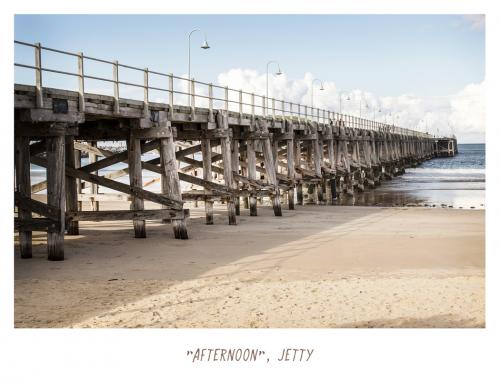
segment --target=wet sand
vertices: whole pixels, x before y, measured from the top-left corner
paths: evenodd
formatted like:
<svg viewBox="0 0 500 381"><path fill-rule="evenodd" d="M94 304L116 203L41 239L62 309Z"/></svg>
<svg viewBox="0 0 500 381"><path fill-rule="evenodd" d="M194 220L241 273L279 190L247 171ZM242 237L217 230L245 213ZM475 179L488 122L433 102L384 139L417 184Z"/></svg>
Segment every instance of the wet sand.
<svg viewBox="0 0 500 381"><path fill-rule="evenodd" d="M484 210L332 206L301 206L295 211L284 210L283 218L273 217L270 207L259 208L259 217L250 217L244 208L236 226L227 226L224 206L215 208L215 226L205 226L202 202L199 209L190 206L192 216L189 226L190 241L174 240L171 226L148 221L148 239L133 239L132 222L81 223L81 236L66 237L66 260L62 262L47 262L44 234L35 234L34 259L21 261L16 250L15 271L15 327L484 327Z"/></svg>

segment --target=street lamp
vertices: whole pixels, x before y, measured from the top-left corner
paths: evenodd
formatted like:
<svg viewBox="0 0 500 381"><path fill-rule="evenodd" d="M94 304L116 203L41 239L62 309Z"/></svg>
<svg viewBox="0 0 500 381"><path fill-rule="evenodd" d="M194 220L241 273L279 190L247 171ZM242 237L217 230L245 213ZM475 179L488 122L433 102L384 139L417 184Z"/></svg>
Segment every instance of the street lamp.
<svg viewBox="0 0 500 381"><path fill-rule="evenodd" d="M364 99L364 97L361 97L359 104L359 116L361 119L362 115L362 102ZM365 108L368 109L369 109L369 106L365 99Z"/></svg>
<svg viewBox="0 0 500 381"><path fill-rule="evenodd" d="M322 91L324 90L323 81L322 81L318 79L314 79L311 83L311 108L315 107L314 106L314 83L317 81L321 82L320 83L320 91Z"/></svg>
<svg viewBox="0 0 500 381"><path fill-rule="evenodd" d="M278 71L274 74L278 76L282 74L283 74L280 67L279 62L271 60L273 61L268 61L268 62L266 66L266 103L265 101L266 107L266 115L267 113L268 106L269 90L269 68L270 64L274 63L277 65L278 69Z"/></svg>
<svg viewBox="0 0 500 381"><path fill-rule="evenodd" d="M189 88L188 92L191 96L191 88L190 84L191 78L191 35L195 32L200 31L198 32L203 32L199 29L194 29L189 33L188 38L188 90ZM204 40L201 46L201 48L205 50L210 48L207 41L206 34L204 34ZM191 105L191 97L189 97L189 102Z"/></svg>
<svg viewBox="0 0 500 381"><path fill-rule="evenodd" d="M339 94L339 114L342 114L342 94L347 93L344 91L340 91ZM349 96L345 99L348 101L350 101L350 96Z"/></svg>

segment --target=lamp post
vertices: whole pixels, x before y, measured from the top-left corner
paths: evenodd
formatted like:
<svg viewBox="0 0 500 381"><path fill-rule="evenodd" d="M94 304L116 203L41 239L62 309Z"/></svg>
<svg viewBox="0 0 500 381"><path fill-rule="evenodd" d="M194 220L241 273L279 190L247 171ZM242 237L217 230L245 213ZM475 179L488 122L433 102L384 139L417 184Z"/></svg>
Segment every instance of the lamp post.
<svg viewBox="0 0 500 381"><path fill-rule="evenodd" d="M369 107L368 103L364 100L364 97L361 97L359 104L359 115L360 119L362 116L362 103L363 99L365 102L365 108L368 109Z"/></svg>
<svg viewBox="0 0 500 381"><path fill-rule="evenodd" d="M200 31L198 32L202 32L201 30L196 28L191 31L188 36L188 92L190 96L189 97L189 103L191 106L191 88L190 84L191 78L191 35L195 32ZM209 46L206 38L206 34L204 34L204 40L201 46L201 48L205 50L210 48L210 46Z"/></svg>
<svg viewBox="0 0 500 381"><path fill-rule="evenodd" d="M278 70L275 75L279 75L283 74L280 67L279 63L276 61L270 60L272 61L268 61L266 67L266 99L265 103L266 107L265 114L267 114L268 105L269 91L269 68L270 64L274 63L275 64L278 66Z"/></svg>
<svg viewBox="0 0 500 381"><path fill-rule="evenodd" d="M344 91L340 91L339 94L339 114L342 114L342 94L347 93ZM350 99L349 95L346 99L348 102Z"/></svg>
<svg viewBox="0 0 500 381"><path fill-rule="evenodd" d="M317 81L319 81L320 85L320 91L322 91L324 90L323 81L319 79L314 79L311 83L311 108L315 107L314 106L314 83Z"/></svg>

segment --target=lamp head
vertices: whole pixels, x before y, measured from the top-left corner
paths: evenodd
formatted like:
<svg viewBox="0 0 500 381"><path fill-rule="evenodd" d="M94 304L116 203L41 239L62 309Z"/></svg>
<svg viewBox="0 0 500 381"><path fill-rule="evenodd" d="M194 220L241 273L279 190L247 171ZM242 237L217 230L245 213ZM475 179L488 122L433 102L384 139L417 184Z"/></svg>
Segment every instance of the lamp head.
<svg viewBox="0 0 500 381"><path fill-rule="evenodd" d="M321 83L320 91L323 91L324 89L323 83Z"/></svg>
<svg viewBox="0 0 500 381"><path fill-rule="evenodd" d="M206 49L205 50L210 48L210 46L209 46L207 41L205 39L201 47L202 49Z"/></svg>
<svg viewBox="0 0 500 381"><path fill-rule="evenodd" d="M284 73L280 70L282 69L278 66L278 71L276 73L277 76L281 75Z"/></svg>
<svg viewBox="0 0 500 381"><path fill-rule="evenodd" d="M351 99L349 95L346 99L348 101L352 100Z"/></svg>

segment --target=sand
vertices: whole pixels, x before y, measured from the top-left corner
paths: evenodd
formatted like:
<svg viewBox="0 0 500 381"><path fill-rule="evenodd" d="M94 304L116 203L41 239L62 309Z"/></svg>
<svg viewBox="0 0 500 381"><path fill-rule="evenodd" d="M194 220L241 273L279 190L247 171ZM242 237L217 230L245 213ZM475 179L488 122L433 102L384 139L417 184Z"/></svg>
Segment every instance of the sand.
<svg viewBox="0 0 500 381"><path fill-rule="evenodd" d="M15 327L367 327L485 327L484 264L484 211L425 208L391 208L335 206L301 206L295 211L284 210L283 218L273 217L270 207L259 208L259 217L251 217L244 208L236 226L227 226L224 206L215 209L215 226L204 225L202 202L199 209L191 207L188 241L174 240L171 226L153 222L147 223L148 239L134 239L131 222L81 223L81 236L66 237L66 260L62 262L47 262L44 234L36 234L33 260L21 260L16 249L15 272Z"/></svg>

